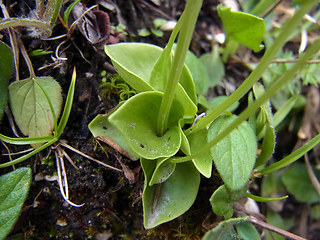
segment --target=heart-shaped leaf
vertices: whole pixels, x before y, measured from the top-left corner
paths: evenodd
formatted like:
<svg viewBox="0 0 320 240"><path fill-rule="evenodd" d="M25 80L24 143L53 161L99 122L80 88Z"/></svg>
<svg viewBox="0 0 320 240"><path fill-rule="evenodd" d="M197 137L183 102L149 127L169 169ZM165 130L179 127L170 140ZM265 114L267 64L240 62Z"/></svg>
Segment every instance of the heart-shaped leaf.
<svg viewBox="0 0 320 240"><path fill-rule="evenodd" d="M166 78L164 76L164 71L170 69L170 63L164 63L167 65L163 66L163 50L155 45L140 43L119 43L121 44L107 45L105 48L105 52L111 59L114 66L125 81L138 92L151 91L155 90L160 91L164 91ZM194 116L197 110L196 105L195 107L196 98L194 86L190 73L186 67L184 67L177 90L176 98L183 106L186 118L190 118Z"/></svg>
<svg viewBox="0 0 320 240"><path fill-rule="evenodd" d="M242 222L238 224L237 223L236 228L238 233L241 238L241 239L246 240L261 240L259 232L257 230L252 223L246 222Z"/></svg>
<svg viewBox="0 0 320 240"><path fill-rule="evenodd" d="M217 189L215 191L210 198L210 203L212 207L212 209L214 213L227 219L231 218L233 214L233 203L234 201L229 197L229 193L226 188L224 184Z"/></svg>
<svg viewBox="0 0 320 240"><path fill-rule="evenodd" d="M197 111L197 108L195 104L197 101L195 89L192 78L189 71L185 65L181 74L180 81L177 87L175 97L179 102L183 104L185 114L185 118L193 118ZM166 77L167 72L170 68L171 64L169 61L169 63L164 61L165 57L164 50L155 64L151 74L149 82L150 82L151 86L155 88L156 90L164 92L166 85L167 75Z"/></svg>
<svg viewBox="0 0 320 240"><path fill-rule="evenodd" d="M252 171L255 163L257 147L256 137L254 132L247 122L244 122L223 139L210 149L215 165L221 176L225 184L231 191L240 189L245 185L250 177ZM237 117L233 115L234 116L222 116L215 120L209 127L208 138L209 142L222 131L228 127Z"/></svg>
<svg viewBox="0 0 320 240"><path fill-rule="evenodd" d="M162 51L161 55L154 66L153 70L150 77L150 84L156 89L160 91L164 91L166 86L166 83L167 75L171 67L173 54L170 55L169 61L167 61L165 51L166 49ZM197 103L197 99L195 86L193 76L187 64L187 62L185 62L185 64L182 70L181 75L179 81L179 88L182 86L183 90L187 93L188 97L192 100L192 102L196 104ZM177 91L177 95L181 94L179 89ZM177 46L174 43L173 47ZM198 59L194 56L196 60ZM192 54L191 51L190 54Z"/></svg>
<svg viewBox="0 0 320 240"><path fill-rule="evenodd" d="M145 92L135 95L118 108L115 112L110 115L109 120L119 131L132 149L134 151L140 156L147 159L155 159L163 157L169 157L175 154L179 150L181 143L181 137L180 130L178 126L178 122L183 116L183 109L181 105L177 100L173 102L168 122L168 131L162 136L157 136L157 122L158 114L162 99L164 93L152 91L154 92Z"/></svg>
<svg viewBox="0 0 320 240"><path fill-rule="evenodd" d="M61 87L52 77L37 77L35 78L13 82L9 87L10 106L15 120L21 131L24 135L32 137L53 135L52 134L54 127L54 118L51 112L49 101L51 102L56 118L59 116L61 109L62 102Z"/></svg>
<svg viewBox="0 0 320 240"><path fill-rule="evenodd" d="M145 182L143 194L144 225L147 230L169 221L181 215L189 209L193 203L197 195L200 182L200 173L194 168L193 164L189 162L177 164L174 172L166 181L160 184L153 185L150 187L148 183L156 166L156 161L141 159L141 163L145 176Z"/></svg>
<svg viewBox="0 0 320 240"><path fill-rule="evenodd" d="M13 227L19 216L21 209L26 198L30 187L31 181L31 177L32 173L30 168L21 168L4 175L0 176L0 239L4 239L4 238L10 231Z"/></svg>
<svg viewBox="0 0 320 240"><path fill-rule="evenodd" d="M242 188L235 191L232 191L229 189L224 185L221 186L217 189L215 191L210 198L210 203L212 207L213 212L220 216L224 216L226 218L231 218L233 214L233 203L246 196L247 188L248 190L248 186L247 184L242 187Z"/></svg>
<svg viewBox="0 0 320 240"><path fill-rule="evenodd" d="M108 45L105 46L105 50L106 54L110 57L114 66L123 79L132 87L139 92L150 91L155 90L149 83L150 76L155 63L161 55L162 49L154 45L142 43L118 43L120 44Z"/></svg>
<svg viewBox="0 0 320 240"><path fill-rule="evenodd" d="M212 177L211 176L212 168L212 162L213 160L211 155L210 152L206 152L192 160L195 166L200 173L204 176L208 178ZM206 129L202 129L194 134L192 134L188 135L188 138L191 150L191 154L200 151L205 144L208 143L208 130Z"/></svg>
<svg viewBox="0 0 320 240"><path fill-rule="evenodd" d="M10 48L5 44L1 41L0 42L0 50L1 54L0 59L0 121L1 121L3 114L5 108L7 104L8 90L8 81L10 77L11 76L13 63L12 58L12 52Z"/></svg>
<svg viewBox="0 0 320 240"><path fill-rule="evenodd" d="M88 126L90 130L94 137L98 137L104 142L112 147L122 154L133 160L137 160L139 157L131 148L122 136L118 129L115 127L109 122L108 118L111 113L103 115L99 115L92 120Z"/></svg>
<svg viewBox="0 0 320 240"><path fill-rule="evenodd" d="M248 13L238 12L231 11L231 8L225 8L220 5L219 4L218 8L218 13L222 21L223 27L225 32L228 39L235 41L246 46L256 52L260 51L264 47L261 47L261 43L263 39L264 35L266 29L265 24L263 19Z"/></svg>

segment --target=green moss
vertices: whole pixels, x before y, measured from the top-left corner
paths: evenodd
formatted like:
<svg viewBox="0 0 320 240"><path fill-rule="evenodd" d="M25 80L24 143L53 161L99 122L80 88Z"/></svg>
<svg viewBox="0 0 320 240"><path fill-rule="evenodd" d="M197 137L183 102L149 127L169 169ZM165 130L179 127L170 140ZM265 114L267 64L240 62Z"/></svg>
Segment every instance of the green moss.
<svg viewBox="0 0 320 240"><path fill-rule="evenodd" d="M51 167L55 166L55 161L54 157L50 155L49 157L45 158L46 157L42 158L41 162L42 164L43 165L48 165L46 166Z"/></svg>
<svg viewBox="0 0 320 240"><path fill-rule="evenodd" d="M113 95L118 95L121 101L127 100L128 99L132 96L136 94L136 91L131 88L120 76L119 74L113 74L109 76L107 81L104 73L102 70L101 74L102 78L102 83L100 84L101 92L101 97L104 98L110 98L112 94Z"/></svg>

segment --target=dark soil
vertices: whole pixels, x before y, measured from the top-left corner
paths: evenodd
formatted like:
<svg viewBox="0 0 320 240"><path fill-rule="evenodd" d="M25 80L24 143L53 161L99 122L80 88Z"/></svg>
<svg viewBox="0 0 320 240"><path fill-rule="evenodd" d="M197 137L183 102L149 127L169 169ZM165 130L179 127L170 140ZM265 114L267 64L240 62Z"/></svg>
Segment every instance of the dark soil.
<svg viewBox="0 0 320 240"><path fill-rule="evenodd" d="M101 78L100 73L106 69L108 74L112 73L108 59L104 53L89 43L79 31L75 30L68 41L61 48L68 61L62 61L62 65L56 68L49 67L39 71L36 69L52 62L50 55L31 58L37 76L53 76L61 85L65 95L68 90L74 66L77 71L77 79L75 97L71 115L62 137L69 145L88 155L117 168L124 169L119 160L128 168L130 173L134 174L134 179L127 179L123 172L119 172L109 169L91 161L61 146L68 153L79 169L75 169L69 162L65 161L68 177L70 200L77 204L86 204L82 207L78 208L68 205L61 196L57 182L42 180L35 181L35 176L55 176L56 166L53 148L45 164L41 161L50 153L50 148L42 152L35 157L17 165L16 167L29 166L33 169L33 180L29 194L18 222L11 234L23 233L26 239L129 239L201 239L204 233L217 224L221 219L213 214L208 200L213 192L222 182L215 173L212 179L202 179L198 196L193 207L182 216L171 222L162 225L152 230L145 230L143 224L142 201L141 201L144 179L139 161L134 162L119 155L112 149L102 143L108 154L106 155L99 144L95 141L88 128L90 122L98 113L105 113L117 105L120 97L116 94L111 94L109 98L101 98L100 89ZM128 41L147 42L164 47L171 33L165 32L162 38L151 35L144 38L137 35L138 30L144 27L151 28L153 19L160 17L170 20L179 18L186 2L181 0L162 1L160 6L155 5L152 1L143 0L131 1L112 0L119 9L118 14L99 6L100 10L109 13L111 25L116 26L119 22L119 15L127 28L128 35L114 36L121 41ZM221 24L216 12L217 0L206 0L202 9L191 46L191 50L198 56L211 50L211 41L208 36L220 28ZM51 50L55 50L62 40L46 41L28 37L24 29L15 30L28 51L40 48ZM227 73L225 79L235 87L239 86L249 72L240 61L235 60L229 62L226 66ZM34 1L20 1L11 10L11 16L25 16L34 6ZM297 208L303 206L291 201L285 211L293 216L297 216ZM8 120L4 117L1 127L1 133L12 136ZM66 33L65 28L59 22L53 32L52 36L56 36ZM21 79L28 77L28 71L22 59L20 65L20 75ZM229 91L222 87L218 87L212 90L212 95L224 94ZM81 1L89 7L100 1ZM22 150L20 147L10 146L11 153ZM8 42L8 35L3 31L3 40ZM0 170L1 174L12 170L8 168ZM318 239L312 231L309 239ZM2 155L1 162L8 161L7 157ZM6 153L5 148L1 147L2 153ZM12 1L5 1L8 7ZM283 147L279 140L278 148ZM259 184L259 179L256 184L258 192Z"/></svg>

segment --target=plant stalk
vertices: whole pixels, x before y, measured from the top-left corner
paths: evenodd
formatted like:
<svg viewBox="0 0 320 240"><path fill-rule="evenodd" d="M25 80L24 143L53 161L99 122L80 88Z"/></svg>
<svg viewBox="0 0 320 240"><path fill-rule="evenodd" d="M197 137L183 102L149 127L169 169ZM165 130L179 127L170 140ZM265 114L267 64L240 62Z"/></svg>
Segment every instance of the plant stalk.
<svg viewBox="0 0 320 240"><path fill-rule="evenodd" d="M178 39L177 46L174 56L171 68L169 73L166 88L162 100L159 111L157 127L158 135L162 136L166 132L167 128L169 115L171 107L175 94L176 89L178 85L181 74L188 49L190 44L197 19L199 13L202 5L202 0L188 0L185 10L186 15L182 23L181 28Z"/></svg>
<svg viewBox="0 0 320 240"><path fill-rule="evenodd" d="M252 223L258 226L269 230L279 234L286 237L286 239L299 240L308 240L299 236L284 230L275 226L271 225L256 218L252 216L250 216L247 220L247 221Z"/></svg>
<svg viewBox="0 0 320 240"><path fill-rule="evenodd" d="M312 149L318 144L320 143L320 134L319 134L313 138L307 143L298 149L287 156L281 160L272 164L256 173L263 175L269 174L286 166L287 166L297 160L301 157L306 153Z"/></svg>
<svg viewBox="0 0 320 240"><path fill-rule="evenodd" d="M0 30L2 30L11 27L23 26L24 27L33 27L38 28L44 31L46 35L50 36L52 30L50 24L48 23L36 20L32 20L25 18L9 18L11 19L0 20Z"/></svg>
<svg viewBox="0 0 320 240"><path fill-rule="evenodd" d="M208 143L199 151L194 154L185 157L179 158L172 158L171 162L177 163L189 161L197 157L207 151L208 151L220 141L229 134L237 127L249 117L263 104L274 95L277 91L291 80L299 69L304 65L306 61L312 57L316 53L317 53L320 48L320 39L318 39L301 55L299 59L294 65L291 69L290 69L281 77L260 97L256 101L251 104L224 130L219 134L213 140Z"/></svg>
<svg viewBox="0 0 320 240"><path fill-rule="evenodd" d="M0 140L7 143L11 144L20 145L33 144L47 142L53 139L54 138L52 135L48 136L35 137L31 137L21 138L23 137L15 138L10 137L0 134Z"/></svg>
<svg viewBox="0 0 320 240"><path fill-rule="evenodd" d="M52 139L48 142L47 142L34 150L31 152L27 154L12 161L0 164L0 168L8 167L26 160L32 156L48 147L55 143L57 140L58 142L58 138L54 137L52 137Z"/></svg>
<svg viewBox="0 0 320 240"><path fill-rule="evenodd" d="M74 66L74 68L70 85L68 92L67 98L66 100L64 109L58 126L57 125L57 129L54 130L54 135L58 137L56 138L60 138L60 137L63 132L69 118L71 111L74 96L76 77L76 69Z"/></svg>
<svg viewBox="0 0 320 240"><path fill-rule="evenodd" d="M246 80L242 83L240 87L223 102L211 112L203 119L193 126L186 130L185 129L185 134L188 135L196 132L207 126L209 124L222 114L228 108L242 97L250 90L255 82L259 80L263 73L268 67L271 62L277 55L292 33L295 31L296 27L304 16L306 14L312 9L317 2L316 0L305 0L301 5L301 7L295 14L283 27L281 32L272 45L266 52L262 58L259 64L251 73Z"/></svg>
<svg viewBox="0 0 320 240"><path fill-rule="evenodd" d="M16 40L18 41L18 45L21 53L27 65L29 72L30 76L29 78L31 79L36 77L35 74L32 63L26 50L24 45L23 44L20 39Z"/></svg>

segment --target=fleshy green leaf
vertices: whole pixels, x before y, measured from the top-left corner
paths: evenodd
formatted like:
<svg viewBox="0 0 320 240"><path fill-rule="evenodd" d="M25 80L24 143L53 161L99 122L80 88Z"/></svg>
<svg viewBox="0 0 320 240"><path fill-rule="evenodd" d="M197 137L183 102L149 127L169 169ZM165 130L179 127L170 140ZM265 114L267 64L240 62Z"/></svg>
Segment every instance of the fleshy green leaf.
<svg viewBox="0 0 320 240"><path fill-rule="evenodd" d="M138 35L142 37L146 37L150 35L151 33L147 28L143 28L138 30Z"/></svg>
<svg viewBox="0 0 320 240"><path fill-rule="evenodd" d="M237 223L236 228L238 233L241 238L241 239L246 240L261 240L260 235L256 228L250 223L248 222L242 222L238 224Z"/></svg>
<svg viewBox="0 0 320 240"><path fill-rule="evenodd" d="M180 119L179 122L179 127L181 135L181 143L180 150L186 155L191 155L191 151L189 142L185 134L182 129L184 124L182 123L184 123L184 119Z"/></svg>
<svg viewBox="0 0 320 240"><path fill-rule="evenodd" d="M111 113L104 115L99 115L91 121L89 125L88 124L89 129L93 135L95 137L99 137L102 141L111 146L122 154L133 160L137 160L139 157L131 148L122 136L118 129L111 124L108 119L108 118L110 114Z"/></svg>
<svg viewBox="0 0 320 240"><path fill-rule="evenodd" d="M271 126L269 122L266 124L265 131L265 135L263 139L262 145L260 146L261 152L258 157L256 163L256 167L258 167L266 163L270 158L274 152L275 146L275 141L276 137L274 128Z"/></svg>
<svg viewBox="0 0 320 240"><path fill-rule="evenodd" d="M147 230L169 221L181 215L189 209L195 200L198 190L200 182L200 173L194 168L193 164L189 162L177 164L174 173L163 183L154 185L150 187L148 183L156 166L156 161L141 159L141 163L145 176L145 182L143 194L144 225Z"/></svg>
<svg viewBox="0 0 320 240"><path fill-rule="evenodd" d="M192 160L195 166L200 173L206 177L209 178L211 177L212 167L212 158L210 152L207 152L202 154L196 158ZM193 134L188 135L188 139L190 144L191 152L191 154L197 152L202 149L202 148L208 141L208 131L207 129L203 129Z"/></svg>
<svg viewBox="0 0 320 240"><path fill-rule="evenodd" d="M320 205L319 203L317 204L312 206L310 212L310 217L315 220L319 220L320 218Z"/></svg>
<svg viewBox="0 0 320 240"><path fill-rule="evenodd" d="M206 53L202 55L201 54L200 60L203 64L207 71L209 78L209 86L207 87L213 87L217 85L222 79L225 74L224 64L223 63L219 55L219 50L218 46L215 46L212 51L211 53Z"/></svg>
<svg viewBox="0 0 320 240"><path fill-rule="evenodd" d="M186 56L185 63L189 70L191 74L195 87L197 94L200 95L204 94L207 92L209 85L209 78L207 70L202 62L190 51L188 51ZM176 48L176 44L172 46L175 51Z"/></svg>
<svg viewBox="0 0 320 240"><path fill-rule="evenodd" d="M153 23L155 28L159 28L164 24L168 21L167 20L162 18L157 18L153 20Z"/></svg>
<svg viewBox="0 0 320 240"><path fill-rule="evenodd" d="M158 37L163 37L163 31L159 29L151 29L151 33Z"/></svg>
<svg viewBox="0 0 320 240"><path fill-rule="evenodd" d="M168 158L164 158L162 159L158 159L157 162L156 167L153 174L151 179L149 183L149 186L153 186L151 185L162 183L168 179L174 171L176 166L176 164L168 160Z"/></svg>
<svg viewBox="0 0 320 240"><path fill-rule="evenodd" d="M239 239L233 227L239 223L246 221L247 217L240 217L238 218L234 218L223 221L219 223L219 225L207 232L202 239L203 240L235 240Z"/></svg>
<svg viewBox="0 0 320 240"><path fill-rule="evenodd" d="M61 111L62 100L61 89L60 85L51 77L36 77L36 78L14 82L9 87L10 106L16 123L23 134L30 137L45 136L51 135L54 128L54 118L51 112L49 103L47 97L48 97L52 105L56 117L57 119Z"/></svg>
<svg viewBox="0 0 320 240"><path fill-rule="evenodd" d="M259 140L259 137L262 138L264 134L264 131L263 131L265 127L265 125L267 121L267 115L266 111L262 108L260 106L260 110L256 118L255 125L255 127L258 138Z"/></svg>
<svg viewBox="0 0 320 240"><path fill-rule="evenodd" d="M110 115L109 122L117 128L134 152L135 151L141 157L149 159L156 159L162 157L169 157L175 154L179 150L181 143L181 137L180 130L178 126L178 122L183 116L183 108L177 100L173 102L169 118L168 129L166 133L161 137L157 136L157 118L163 94L162 92L145 92L135 95L118 108L115 112Z"/></svg>
<svg viewBox="0 0 320 240"><path fill-rule="evenodd" d="M108 45L105 46L105 50L106 54L110 57L114 66L122 78L134 89L139 92L150 91L154 90L149 83L150 76L154 65L160 56L162 49L154 45L142 43L118 43L120 44Z"/></svg>
<svg viewBox="0 0 320 240"><path fill-rule="evenodd" d="M195 66L190 66L192 65L191 61L195 59L195 61L199 61L189 50L186 55L185 64L182 71L181 76L179 80L179 84L181 85L188 95L191 100L196 104L197 102L197 94L198 92L196 90L197 86L197 81L201 81L199 80L200 76L205 78L204 74L205 69L202 69L202 67L197 64L196 64L200 69L198 70L195 69ZM176 44L173 44L173 45L172 49L174 54L174 52L176 48ZM192 69L188 68L191 67Z"/></svg>
<svg viewBox="0 0 320 240"><path fill-rule="evenodd" d="M122 78L132 87L138 92L153 91L153 90L164 91L165 85L164 81L167 80L163 76L163 69L167 69L170 65L163 67L160 57L163 52L161 48L150 44L140 43L119 43L121 44L107 45L105 48L105 52L111 59L114 66ZM184 67L178 88L177 89L176 98L183 104L184 112L187 118L194 116L197 110L195 104L196 100L195 91L191 76L187 68Z"/></svg>
<svg viewBox="0 0 320 240"><path fill-rule="evenodd" d="M257 146L255 133L248 123L244 122L234 130L226 137L211 148L211 152L215 165L221 176L226 186L233 191L242 188L247 182L250 177L252 171L255 163ZM221 116L213 122L209 128L208 137L209 142L222 131L230 125L230 123L237 117L233 115L234 116Z"/></svg>
<svg viewBox="0 0 320 240"><path fill-rule="evenodd" d="M0 106L0 121L1 121L3 114L5 108L7 104L8 90L8 81L10 77L11 76L13 63L12 58L12 52L10 48L5 44L1 41L0 42L0 50L1 54L0 59Z"/></svg>
<svg viewBox="0 0 320 240"><path fill-rule="evenodd" d="M246 192L248 188L248 187L247 183L245 186L240 189L233 191L229 189L224 185L221 186L217 189L215 191L210 198L210 203L212 207L213 212L220 216L224 216L226 218L231 218L233 213L233 203L246 196Z"/></svg>
<svg viewBox="0 0 320 240"><path fill-rule="evenodd" d="M177 86L175 98L183 105L186 118L191 118L197 113L197 108L195 104L197 100L195 88L191 75L187 67L186 68L185 64L182 70L181 75L178 86ZM166 56L165 55L165 51L162 51L161 55L155 64L150 77L149 81L152 87L159 91L165 92L167 77L171 65L171 61L165 61Z"/></svg>
<svg viewBox="0 0 320 240"><path fill-rule="evenodd" d="M281 179L290 194L293 194L298 201L308 203L314 203L318 201L320 199L318 194L311 182L306 169L305 164L299 163L297 163L293 165L293 166L286 170L286 172L282 175ZM320 171L318 170L314 170L315 174L316 174L318 179L320 178Z"/></svg>
<svg viewBox="0 0 320 240"><path fill-rule="evenodd" d="M260 51L264 47L261 47L261 42L262 42L266 27L263 19L248 13L238 12L231 11L231 8L225 8L220 5L218 7L218 13L222 21L223 27L226 35L228 39L237 42L246 46L256 52Z"/></svg>
<svg viewBox="0 0 320 240"><path fill-rule="evenodd" d="M30 187L31 181L31 177L32 173L30 168L21 168L4 175L0 176L0 239L3 239L10 231L13 227L19 216L21 209L26 198Z"/></svg>
<svg viewBox="0 0 320 240"><path fill-rule="evenodd" d="M233 214L233 200L230 199L229 194L224 184L216 190L215 191L210 198L210 202L214 213L220 216L224 216L227 219L231 218Z"/></svg>

